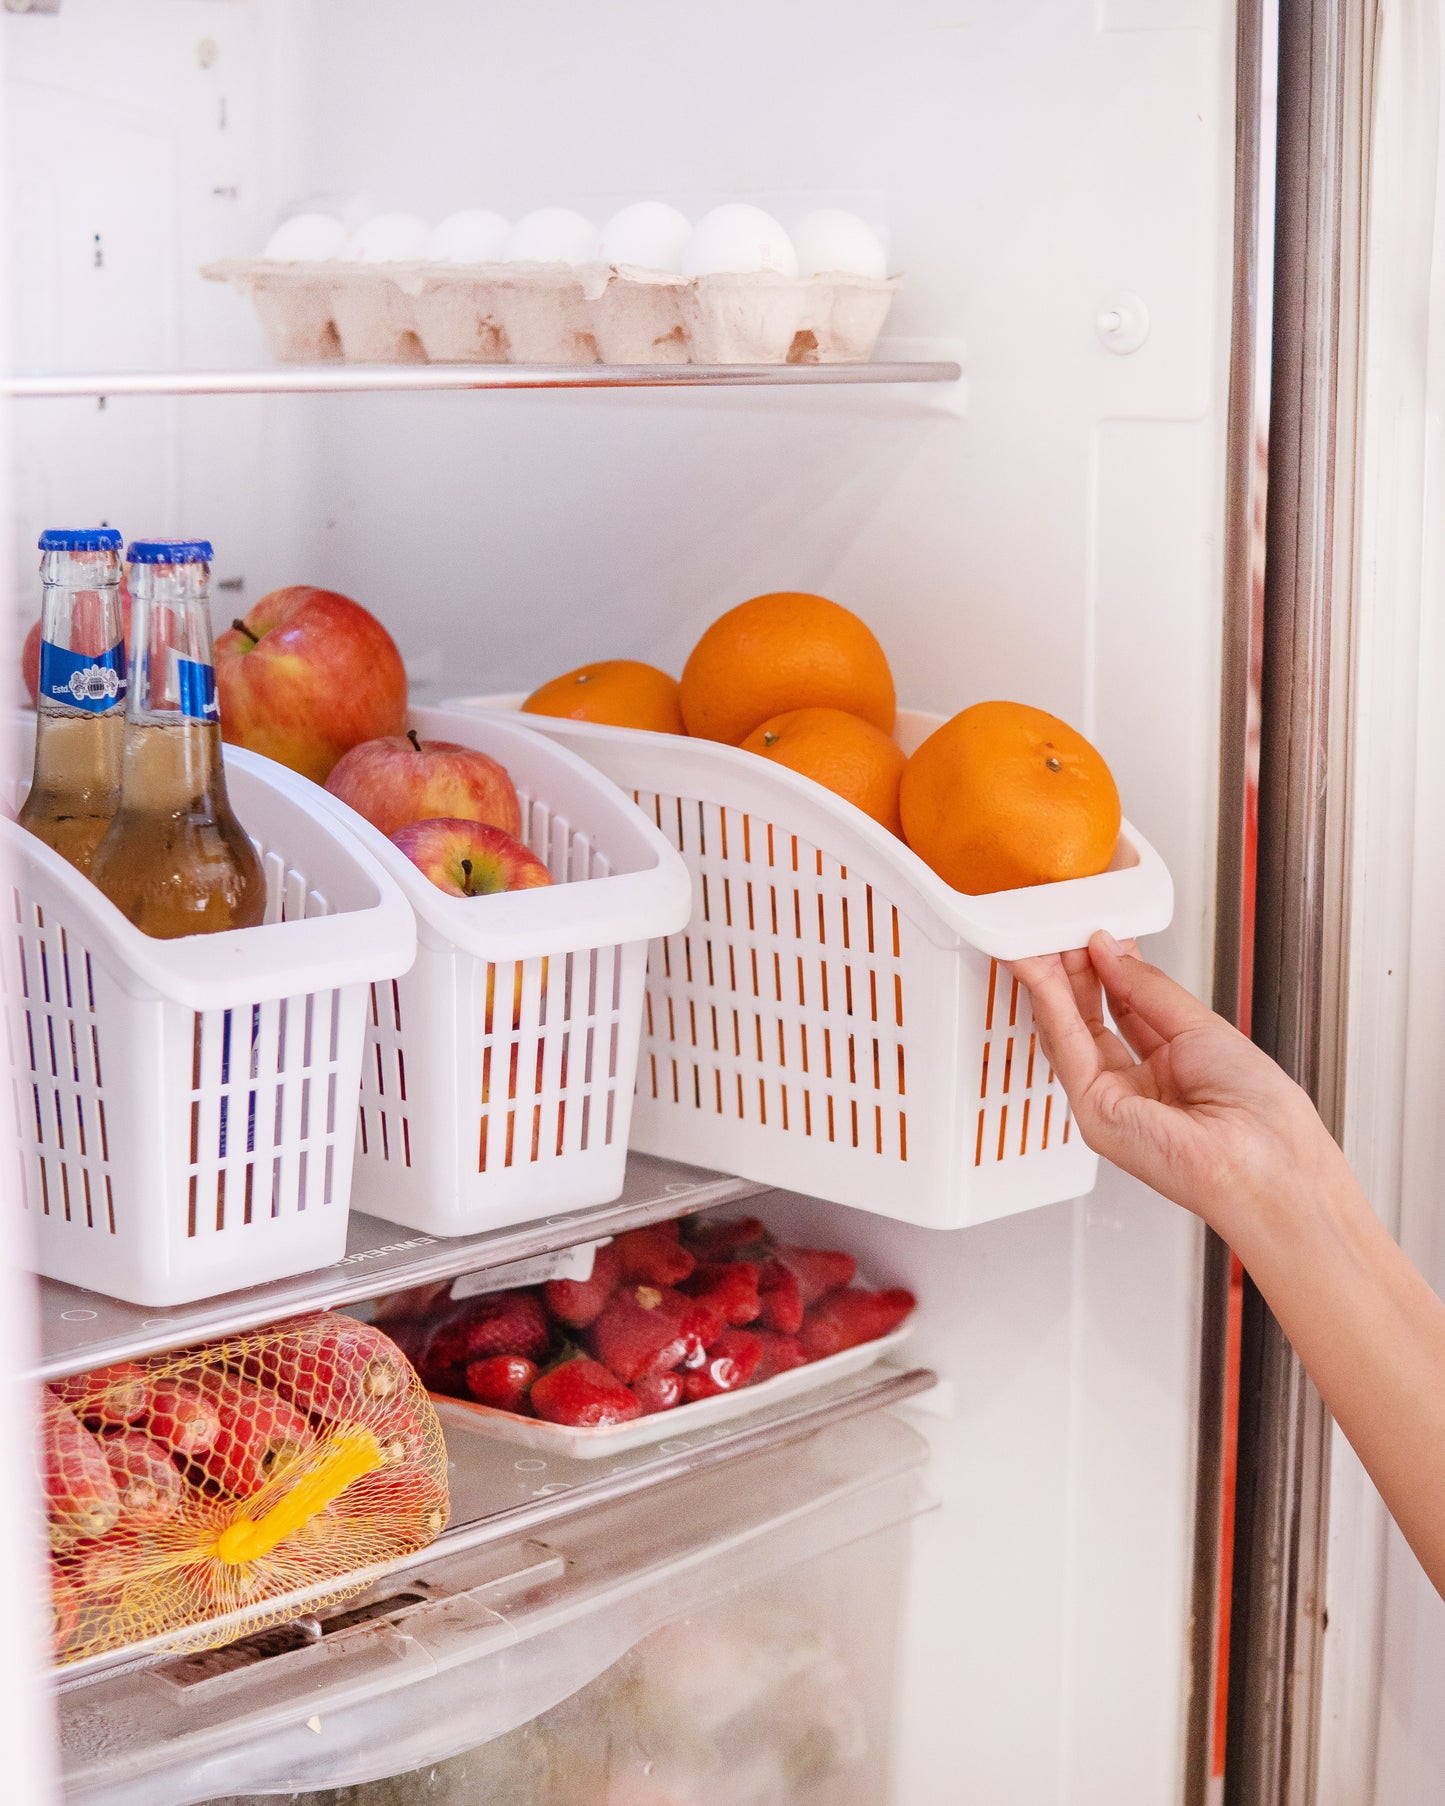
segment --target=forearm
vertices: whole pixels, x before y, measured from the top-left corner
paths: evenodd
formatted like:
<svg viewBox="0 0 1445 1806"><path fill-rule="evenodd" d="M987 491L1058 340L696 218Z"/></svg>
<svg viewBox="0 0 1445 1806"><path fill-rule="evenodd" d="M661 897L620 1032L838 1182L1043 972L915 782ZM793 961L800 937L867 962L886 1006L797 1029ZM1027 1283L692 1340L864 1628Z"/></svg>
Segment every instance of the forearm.
<svg viewBox="0 0 1445 1806"><path fill-rule="evenodd" d="M1415 1270L1372 1212L1341 1158L1317 1177L1219 1225L1247 1268L1438 1591L1445 1595L1445 1306Z"/></svg>

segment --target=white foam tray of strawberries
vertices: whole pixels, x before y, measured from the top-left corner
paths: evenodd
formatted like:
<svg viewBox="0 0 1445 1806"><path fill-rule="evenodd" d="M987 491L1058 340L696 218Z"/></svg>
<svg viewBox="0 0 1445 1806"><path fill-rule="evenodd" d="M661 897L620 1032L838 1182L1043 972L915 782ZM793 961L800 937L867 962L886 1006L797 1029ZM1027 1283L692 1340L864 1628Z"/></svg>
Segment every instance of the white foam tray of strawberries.
<svg viewBox="0 0 1445 1806"><path fill-rule="evenodd" d="M499 1438L545 1455L585 1460L623 1453L646 1444L679 1439L849 1377L873 1365L905 1341L913 1329L911 1318L888 1334L737 1389L609 1426L590 1428L561 1425L433 1392L430 1396L443 1425Z"/></svg>

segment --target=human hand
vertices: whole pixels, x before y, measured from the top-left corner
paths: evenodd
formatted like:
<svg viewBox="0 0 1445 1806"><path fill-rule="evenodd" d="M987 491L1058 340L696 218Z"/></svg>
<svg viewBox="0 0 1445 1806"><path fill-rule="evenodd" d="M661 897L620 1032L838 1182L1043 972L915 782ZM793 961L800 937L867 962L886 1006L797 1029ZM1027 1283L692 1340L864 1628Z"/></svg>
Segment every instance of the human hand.
<svg viewBox="0 0 1445 1806"><path fill-rule="evenodd" d="M1343 1158L1302 1089L1252 1042L1126 945L1101 932L1086 949L1016 961L1011 968L1031 997L1038 1032L1088 1146L1203 1218L1233 1242L1236 1226L1269 1202L1288 1198L1295 1187L1320 1183L1345 1166ZM1117 1034L1104 1021L1105 996L1115 1017Z"/></svg>

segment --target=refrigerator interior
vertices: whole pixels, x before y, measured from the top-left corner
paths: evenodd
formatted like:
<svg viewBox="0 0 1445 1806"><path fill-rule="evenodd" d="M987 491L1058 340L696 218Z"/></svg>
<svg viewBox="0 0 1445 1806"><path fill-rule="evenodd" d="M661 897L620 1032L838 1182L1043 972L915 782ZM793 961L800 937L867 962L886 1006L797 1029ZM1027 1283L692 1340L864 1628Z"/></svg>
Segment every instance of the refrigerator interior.
<svg viewBox="0 0 1445 1806"><path fill-rule="evenodd" d="M35 611L31 548L42 525L96 516L140 532L205 532L214 540L220 621L284 582L319 582L358 597L396 634L419 698L528 687L588 656L635 656L676 670L705 623L737 600L778 587L820 591L858 611L884 640L906 705L946 712L998 695L1040 704L1082 728L1110 760L1128 812L1165 856L1176 886L1175 925L1148 950L1183 982L1208 995L1213 915L1234 117L1233 9L1214 0L743 1L691 15L652 0L481 7L454 0L64 0L57 14L5 18L8 130L47 154L14 163L12 368L73 370L258 367L266 358L246 302L195 272L215 256L254 254L279 218L305 204L442 215L459 206L573 205L596 219L635 197L665 196L693 216L724 198L751 199L788 220L814 204L850 206L883 227L904 282L879 355L960 358L963 383L863 389L186 398L31 402L12 408L13 644ZM783 1218L838 1230L880 1284L907 1283L921 1299L912 1355L944 1379L919 1415L939 1507L916 1525L900 1588L887 1798L952 1806L961 1793L994 1803L1165 1801L1180 1794L1188 1672L1200 1237L1194 1222L1108 1170L1091 1197L945 1235L805 1200L768 1201ZM1097 322L1123 296L1142 304L1148 335L1133 353L1111 351Z"/></svg>

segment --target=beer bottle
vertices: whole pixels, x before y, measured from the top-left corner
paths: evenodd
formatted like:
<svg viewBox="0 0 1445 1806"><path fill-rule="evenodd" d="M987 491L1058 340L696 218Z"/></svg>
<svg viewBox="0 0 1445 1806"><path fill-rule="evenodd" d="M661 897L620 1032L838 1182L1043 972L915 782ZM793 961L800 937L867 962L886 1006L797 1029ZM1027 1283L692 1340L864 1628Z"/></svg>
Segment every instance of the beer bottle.
<svg viewBox="0 0 1445 1806"><path fill-rule="evenodd" d="M126 713L120 806L91 864L91 878L141 931L163 939L257 925L264 919L266 885L258 856L229 803L224 776L208 593L211 547L206 541L142 540L128 547L132 604L132 667Z"/></svg>
<svg viewBox="0 0 1445 1806"><path fill-rule="evenodd" d="M46 530L39 539L43 593L35 755L32 784L17 819L82 872L89 871L98 842L107 831L120 799L127 661L120 593L122 536L112 528Z"/></svg>

